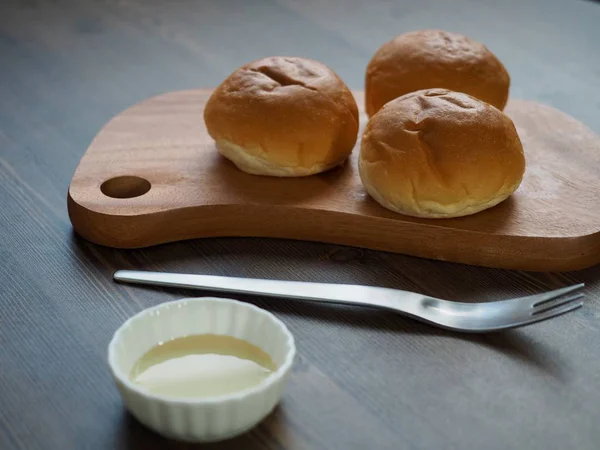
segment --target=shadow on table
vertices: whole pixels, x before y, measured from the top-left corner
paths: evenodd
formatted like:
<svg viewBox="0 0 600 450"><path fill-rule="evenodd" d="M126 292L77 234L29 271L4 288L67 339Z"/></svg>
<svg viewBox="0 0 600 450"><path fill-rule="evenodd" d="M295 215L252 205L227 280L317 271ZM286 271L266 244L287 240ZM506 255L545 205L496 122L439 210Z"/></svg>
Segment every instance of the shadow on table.
<svg viewBox="0 0 600 450"><path fill-rule="evenodd" d="M281 444L291 445L290 438L286 432L284 407L279 405L275 410L253 429L246 433L237 437L216 443L194 444L164 438L138 422L129 412L123 410L116 448L136 450L173 449L182 450L187 449L218 450L233 449L256 450L266 448L279 448Z"/></svg>
<svg viewBox="0 0 600 450"><path fill-rule="evenodd" d="M290 301L232 294L227 294L227 298L232 298L251 303L268 310L281 317L296 316L303 318L311 318L319 322L330 322L350 328L362 328L402 334L410 334L464 341L493 350L558 380L566 380L566 375L559 357L551 347L528 336L524 329L516 329L484 334L470 334L454 332L442 329L390 312L358 307ZM214 293L196 290L177 289L168 291L181 298L190 297L212 296ZM151 287L137 286L136 289L147 290L155 290ZM294 307L289 307L292 302Z"/></svg>
<svg viewBox="0 0 600 450"><path fill-rule="evenodd" d="M433 337L445 339L455 339L486 347L525 364L530 367L560 380L564 380L566 375L555 351L550 347L529 337L523 328L483 334L465 334L442 329L387 311L372 310L363 308L321 304L306 302L301 309L293 310L291 314L314 317L321 321L330 322L356 328L367 328L403 334L419 334L425 337ZM280 304L274 303L268 306L273 313L290 314L290 310Z"/></svg>
<svg viewBox="0 0 600 450"><path fill-rule="evenodd" d="M593 270L570 274L542 274L492 269L455 264L340 246L273 239L244 239L226 238L187 241L137 250L118 250L94 245L72 235L72 246L76 257L102 271L109 281L116 269L134 269L281 279L363 284L403 289L454 300L469 301L495 300L534 293L572 283L598 279ZM391 312L359 307L314 303L302 301L233 294L220 294L245 301L274 312L284 318L293 316L319 322L342 324L348 327L374 329L401 334L417 334L445 339L458 339L494 350L557 379L565 378L559 356L551 347L531 338L526 328L487 334L464 334L443 330ZM115 289L128 289L154 294L139 296L156 302L165 293L165 300L186 297L215 296L214 292L198 290L154 287L115 285Z"/></svg>
<svg viewBox="0 0 600 450"><path fill-rule="evenodd" d="M592 285L600 283L597 267L569 273L540 273L486 268L338 245L270 238L221 238L197 239L132 250L115 249L92 244L72 233L70 245L79 265L82 261L110 274L118 269L148 270L246 277L255 277L322 282L362 284L407 290L456 301L491 301L531 294L580 282Z"/></svg>

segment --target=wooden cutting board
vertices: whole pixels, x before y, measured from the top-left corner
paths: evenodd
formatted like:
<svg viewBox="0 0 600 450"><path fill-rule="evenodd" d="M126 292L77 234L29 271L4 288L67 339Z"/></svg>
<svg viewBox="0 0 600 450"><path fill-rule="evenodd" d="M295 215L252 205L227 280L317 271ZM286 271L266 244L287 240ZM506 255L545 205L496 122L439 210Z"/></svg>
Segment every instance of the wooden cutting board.
<svg viewBox="0 0 600 450"><path fill-rule="evenodd" d="M564 271L584 268L600 262L600 138L576 120L548 106L528 101L512 100L505 111L514 120L524 145L528 165L523 183L513 196L496 207L468 217L449 219L417 219L396 214L381 207L365 193L357 173L358 143L347 165L326 173L309 177L280 179L245 174L217 153L203 123L203 107L210 93L207 89L167 93L137 104L113 118L94 139L76 170L70 185L68 199L69 216L76 232L84 238L101 245L120 248L136 248L192 238L223 236L254 236L287 238L341 244L483 266L538 271ZM359 108L364 104L362 92L355 92ZM361 126L368 120L361 110Z"/></svg>

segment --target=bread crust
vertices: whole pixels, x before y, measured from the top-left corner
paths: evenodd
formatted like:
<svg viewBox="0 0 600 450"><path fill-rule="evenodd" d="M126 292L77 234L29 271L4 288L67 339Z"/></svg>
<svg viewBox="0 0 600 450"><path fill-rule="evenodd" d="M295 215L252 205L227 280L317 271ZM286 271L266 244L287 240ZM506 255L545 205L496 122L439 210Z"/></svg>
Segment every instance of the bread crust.
<svg viewBox="0 0 600 450"><path fill-rule="evenodd" d="M520 186L525 170L525 158L522 145L513 122L508 116L496 108L469 95L442 89L430 89L411 93L389 102L370 119L363 134L359 159L359 171L363 185L369 194L384 207L406 215L430 218L443 218L465 216L492 207L509 197Z"/></svg>
<svg viewBox="0 0 600 450"><path fill-rule="evenodd" d="M510 78L506 68L486 46L464 35L440 30L419 30L400 35L380 47L370 60L367 68L365 82L365 105L367 114L371 116L389 101L410 92L432 88L442 88L469 94L492 105L501 110L505 107L509 96Z"/></svg>
<svg viewBox="0 0 600 450"><path fill-rule="evenodd" d="M244 171L255 174L278 176L305 176L321 172L343 163L350 154L356 142L358 133L358 108L351 92L339 76L322 63L309 59L293 57L269 57L246 64L229 75L212 94L204 110L204 119L208 132L215 141L220 152Z"/></svg>

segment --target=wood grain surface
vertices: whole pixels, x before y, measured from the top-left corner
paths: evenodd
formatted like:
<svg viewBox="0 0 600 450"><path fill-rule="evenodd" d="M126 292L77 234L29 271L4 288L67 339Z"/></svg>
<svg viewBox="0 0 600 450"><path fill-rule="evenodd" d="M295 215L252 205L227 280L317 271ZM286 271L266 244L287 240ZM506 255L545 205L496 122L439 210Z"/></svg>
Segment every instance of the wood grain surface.
<svg viewBox="0 0 600 450"><path fill-rule="evenodd" d="M274 237L340 244L491 267L543 271L562 271L582 269L600 263L600 176L600 138L582 124L553 108L531 101L511 100L506 108L522 139L527 160L527 169L523 182L515 194L498 206L468 217L442 220L429 220L407 217L386 210L367 195L358 175L359 139L351 156L344 166L315 176L294 178L263 177L245 174L219 154L204 125L203 112L211 90L196 90L167 93L142 102L115 116L96 136L76 170L69 188L69 215L77 234L97 244L120 248L138 248L192 238L233 236L250 237ZM355 92L362 130L367 122L362 91Z"/></svg>
<svg viewBox="0 0 600 450"><path fill-rule="evenodd" d="M486 43L506 65L512 77L511 96L541 102L562 110L600 134L600 62L597 45L600 40L600 4L574 0L387 1L245 0L201 1L115 0L5 0L0 3L0 429L0 449L191 449L196 447L165 440L142 427L125 412L106 366L106 349L113 332L127 318L147 306L201 292L151 289L113 284L111 277L115 269L141 269L364 284L408 289L454 300L491 301L584 281L587 306L574 313L532 327L486 336L458 336L389 313L238 296L272 311L286 323L297 339L299 357L280 407L253 431L232 441L198 448L217 449L436 449L491 449L596 450L600 441L600 325L600 268L564 273L536 273L483 268L335 245L271 239L221 238L187 241L138 250L118 250L92 244L73 235L66 203L69 182L84 151L102 125L129 106L159 93L214 86L242 62L264 55L293 54L328 62L353 89L362 89L363 71L373 50L396 33L424 27L439 27L468 34Z"/></svg>

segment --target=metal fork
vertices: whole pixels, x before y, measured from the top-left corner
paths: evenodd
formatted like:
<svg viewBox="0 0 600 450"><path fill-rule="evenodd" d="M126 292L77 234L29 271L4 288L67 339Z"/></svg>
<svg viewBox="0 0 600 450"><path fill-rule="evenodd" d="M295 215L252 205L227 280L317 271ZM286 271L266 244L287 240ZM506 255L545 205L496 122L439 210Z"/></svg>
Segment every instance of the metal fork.
<svg viewBox="0 0 600 450"><path fill-rule="evenodd" d="M381 308L394 311L413 318L439 327L456 331L475 333L487 332L519 327L550 319L582 307L584 294L574 292L584 287L583 283L539 294L506 300L478 303L466 303L449 301L412 292L387 288L356 285L241 278L188 274L119 270L113 275L116 281L138 284L167 286L278 297L300 300Z"/></svg>

